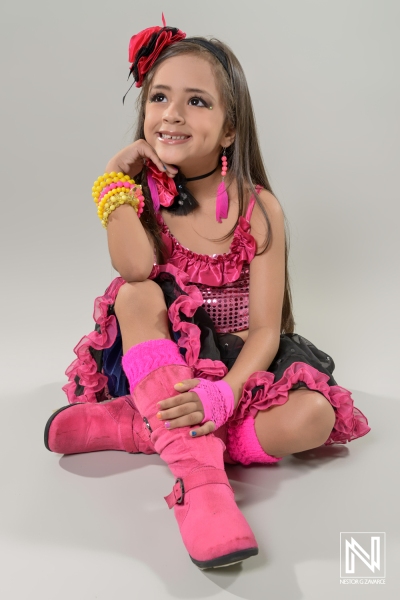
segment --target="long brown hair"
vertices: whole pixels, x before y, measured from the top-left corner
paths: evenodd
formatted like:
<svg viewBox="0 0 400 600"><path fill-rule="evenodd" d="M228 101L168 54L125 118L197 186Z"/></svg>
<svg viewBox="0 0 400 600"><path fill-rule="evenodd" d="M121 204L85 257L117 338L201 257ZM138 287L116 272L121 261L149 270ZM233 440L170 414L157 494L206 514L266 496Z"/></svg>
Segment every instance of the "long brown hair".
<svg viewBox="0 0 400 600"><path fill-rule="evenodd" d="M235 138L233 144L226 149L227 158L232 181L236 180L238 192L239 212L238 218L246 213L247 194L249 189L254 196L267 222L267 235L264 248L258 254L267 251L272 239L272 232L268 215L254 187L258 184L273 194L265 169L260 149L252 103L246 79L242 68L237 58L229 47L218 39L190 38L209 41L225 54L228 62L228 73L216 56L201 45L182 40L170 45L162 52L150 71L146 74L140 94L137 100L138 118L134 141L144 138L145 109L149 88L158 66L168 58L184 54L189 54L203 58L211 64L219 91L226 110L226 119L225 124L235 128ZM281 333L292 333L295 325L292 310L292 302L288 266L289 239L287 222L285 216L285 286L282 310ZM155 217L151 196L147 185L146 168L144 167L140 178L145 198L145 209L142 219L143 225L153 236L157 250L162 254L163 250L159 227ZM231 230L223 239L227 239L235 231L238 220Z"/></svg>

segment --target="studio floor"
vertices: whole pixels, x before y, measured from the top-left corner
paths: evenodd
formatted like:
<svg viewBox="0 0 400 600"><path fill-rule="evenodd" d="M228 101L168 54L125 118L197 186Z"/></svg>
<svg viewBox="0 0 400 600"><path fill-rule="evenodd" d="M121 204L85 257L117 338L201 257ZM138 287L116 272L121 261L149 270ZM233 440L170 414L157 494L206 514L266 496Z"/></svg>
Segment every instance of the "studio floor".
<svg viewBox="0 0 400 600"><path fill-rule="evenodd" d="M52 411L66 403L59 382L2 400L2 422L1 563L0 596L5 600L74 600L142 598L146 600L180 599L184 600L241 598L255 600L322 600L385 598L392 600L400 596L399 558L400 554L399 484L396 424L400 416L400 402L353 391L356 406L367 416L372 431L364 437L345 445L334 445L286 457L277 465L244 467L231 465L227 470L238 504L255 532L259 545L259 555L230 568L201 571L191 561L182 543L177 525L163 498L171 489L173 478L158 456L135 455L113 451L67 456L50 453L43 445L43 428ZM340 532L386 532L386 584L354 585L340 583Z"/></svg>

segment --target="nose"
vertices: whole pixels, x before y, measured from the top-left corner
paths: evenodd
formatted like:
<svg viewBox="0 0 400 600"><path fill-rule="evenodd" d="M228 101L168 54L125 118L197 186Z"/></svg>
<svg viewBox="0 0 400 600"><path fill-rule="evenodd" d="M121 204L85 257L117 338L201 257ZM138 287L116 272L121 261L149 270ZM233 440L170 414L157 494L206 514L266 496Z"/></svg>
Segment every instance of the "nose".
<svg viewBox="0 0 400 600"><path fill-rule="evenodd" d="M178 106L177 103L173 103L171 102L165 109L163 116L163 122L168 123L184 123L185 120L182 111Z"/></svg>

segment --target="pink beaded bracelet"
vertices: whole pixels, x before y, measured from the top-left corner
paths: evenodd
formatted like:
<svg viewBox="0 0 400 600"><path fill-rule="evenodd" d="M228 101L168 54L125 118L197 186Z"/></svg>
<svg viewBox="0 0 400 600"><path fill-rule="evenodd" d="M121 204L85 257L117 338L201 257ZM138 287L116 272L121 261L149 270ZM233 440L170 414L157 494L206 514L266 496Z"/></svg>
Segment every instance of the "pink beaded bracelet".
<svg viewBox="0 0 400 600"><path fill-rule="evenodd" d="M112 183L103 188L99 196L98 202L100 202L104 195L115 188L122 187L129 189L136 188L136 184L133 184L127 181L119 181L115 183Z"/></svg>

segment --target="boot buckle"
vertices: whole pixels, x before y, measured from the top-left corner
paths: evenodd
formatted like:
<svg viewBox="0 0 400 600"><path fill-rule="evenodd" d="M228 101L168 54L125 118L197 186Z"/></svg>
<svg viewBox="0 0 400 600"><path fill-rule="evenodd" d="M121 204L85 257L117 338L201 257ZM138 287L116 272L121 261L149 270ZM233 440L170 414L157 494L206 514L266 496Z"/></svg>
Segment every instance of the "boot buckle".
<svg viewBox="0 0 400 600"><path fill-rule="evenodd" d="M185 490L183 480L182 478L177 478L174 485L171 493L167 496L165 498L169 508L171 508L176 504L182 504L184 500Z"/></svg>
<svg viewBox="0 0 400 600"><path fill-rule="evenodd" d="M145 425L150 433L154 432L153 431L147 418L145 417L143 417L143 422L144 420Z"/></svg>
<svg viewBox="0 0 400 600"><path fill-rule="evenodd" d="M167 496L165 498L169 508L171 508L176 504L183 504L185 494L195 488L209 484L222 484L227 485L232 492L233 493L232 489L225 471L222 469L210 469L199 470L185 476L185 486L182 478L177 478L174 485L171 493Z"/></svg>
<svg viewBox="0 0 400 600"><path fill-rule="evenodd" d="M180 484L180 490L181 494L179 498L176 499L176 503L178 504L182 504L184 499L185 491L183 480L182 478L177 478L175 484ZM174 487L175 489L175 486Z"/></svg>

